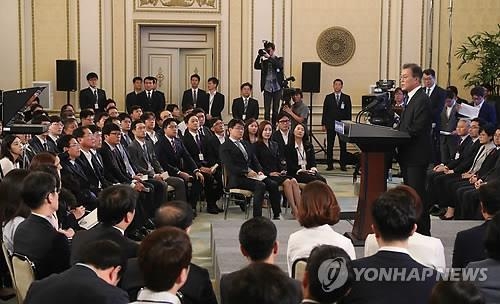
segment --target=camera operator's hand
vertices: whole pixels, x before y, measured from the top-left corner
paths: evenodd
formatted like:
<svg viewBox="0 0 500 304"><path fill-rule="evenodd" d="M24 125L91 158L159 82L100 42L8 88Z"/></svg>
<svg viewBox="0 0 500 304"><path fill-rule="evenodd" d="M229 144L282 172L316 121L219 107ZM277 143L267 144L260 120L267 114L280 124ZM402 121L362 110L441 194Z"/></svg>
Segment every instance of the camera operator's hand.
<svg viewBox="0 0 500 304"><path fill-rule="evenodd" d="M283 105L282 110L287 113L289 114L293 113L292 112L291 108L287 105L285 105L287 104Z"/></svg>

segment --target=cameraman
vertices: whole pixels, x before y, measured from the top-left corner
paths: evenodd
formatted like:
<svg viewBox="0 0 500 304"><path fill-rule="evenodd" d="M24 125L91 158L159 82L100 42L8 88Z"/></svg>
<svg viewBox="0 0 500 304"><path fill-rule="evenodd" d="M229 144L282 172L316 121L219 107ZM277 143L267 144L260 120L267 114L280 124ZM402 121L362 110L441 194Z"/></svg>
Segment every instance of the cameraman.
<svg viewBox="0 0 500 304"><path fill-rule="evenodd" d="M254 68L257 70L261 70L261 91L263 91L265 112L264 116L265 120L270 120L271 103L272 101L272 123L274 127L276 124L276 117L279 110L282 91L282 85L284 80L283 67L283 58L275 56L275 46L273 42L264 41L264 49L260 49L254 63Z"/></svg>
<svg viewBox="0 0 500 304"><path fill-rule="evenodd" d="M287 113L292 120L292 129L299 123L303 124L307 126L307 122L309 114L309 107L304 104L302 99L303 95L301 89L297 88L292 96L293 103L292 105L285 103L283 105L282 110Z"/></svg>

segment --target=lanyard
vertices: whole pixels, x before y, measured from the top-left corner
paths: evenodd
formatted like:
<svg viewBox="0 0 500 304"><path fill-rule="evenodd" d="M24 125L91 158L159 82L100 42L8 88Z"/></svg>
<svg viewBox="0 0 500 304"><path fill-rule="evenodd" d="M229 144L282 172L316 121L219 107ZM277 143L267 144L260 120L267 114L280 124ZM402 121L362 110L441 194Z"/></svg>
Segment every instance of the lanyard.
<svg viewBox="0 0 500 304"><path fill-rule="evenodd" d="M303 147L303 145L301 146L302 148L302 154L301 151L300 147L298 147L296 148L298 152L300 157L301 157L301 160L305 160L305 151Z"/></svg>

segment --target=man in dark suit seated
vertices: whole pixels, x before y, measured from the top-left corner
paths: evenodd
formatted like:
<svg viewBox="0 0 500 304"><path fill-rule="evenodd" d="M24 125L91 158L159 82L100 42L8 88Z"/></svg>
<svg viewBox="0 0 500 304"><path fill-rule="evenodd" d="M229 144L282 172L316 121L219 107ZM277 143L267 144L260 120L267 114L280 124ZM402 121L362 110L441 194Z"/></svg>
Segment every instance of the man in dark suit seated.
<svg viewBox="0 0 500 304"><path fill-rule="evenodd" d="M106 304L111 303L122 304L129 303L129 299L127 294L116 286L122 274L126 264L126 260L119 246L115 242L106 240L87 243L82 250L82 257L81 262L62 273L53 275L42 280L33 282L30 287L26 296L24 303L29 304L61 303L84 304L90 303L99 304Z"/></svg>
<svg viewBox="0 0 500 304"><path fill-rule="evenodd" d="M58 224L57 219L54 215L59 207L58 199L60 188L60 182L53 176L44 172L31 172L24 180L24 186L21 194L24 202L31 210L31 215L19 225L14 235L14 254L26 256L35 266L35 279L43 279L53 273L59 273L69 268L70 254L70 249L68 239L62 232L58 231Z"/></svg>
<svg viewBox="0 0 500 304"><path fill-rule="evenodd" d="M190 76L191 88L184 91L181 103L182 108L182 112L185 112L189 105L193 106L193 108L199 107L198 103L204 104L207 97L207 92L199 88L200 78L199 74L194 74Z"/></svg>
<svg viewBox="0 0 500 304"><path fill-rule="evenodd" d="M98 75L94 72L89 72L86 77L89 87L81 90L79 93L80 109L88 109L86 108L94 109L96 113L104 111L105 104L107 99L105 91L101 89L97 88L98 79Z"/></svg>
<svg viewBox="0 0 500 304"><path fill-rule="evenodd" d="M164 110L166 104L165 97L163 93L154 89L155 77L149 76L144 78L144 91L143 91L137 95L137 103L142 109L145 112L149 111L155 113L156 116L159 116L160 112ZM132 106L129 107L132 109Z"/></svg>
<svg viewBox="0 0 500 304"><path fill-rule="evenodd" d="M264 217L257 217L248 220L242 224L239 233L240 251L249 260L250 264L242 269L222 276L220 283L220 289L221 303L275 303L276 299L280 298L280 303L299 303L302 299L302 291L300 286L300 282L289 277L280 269L274 265L275 259L278 253L277 230L275 225L268 219ZM268 294L269 299L263 295ZM283 298L289 299L290 301L283 300ZM272 295L268 293L277 293Z"/></svg>
<svg viewBox="0 0 500 304"><path fill-rule="evenodd" d="M278 125L278 130L274 131L272 135L271 140L272 140L278 143L280 157L285 157L285 149L289 142L293 142L294 138L293 132L290 130L291 124L291 120L289 116L284 112L280 112L277 117Z"/></svg>
<svg viewBox="0 0 500 304"><path fill-rule="evenodd" d="M163 126L164 135L160 135L159 141L155 145L155 149L156 155L161 166L170 176L178 177L183 179L187 188L188 182L192 183L191 189L188 193L188 201L194 210L196 217L196 206L201 193L204 177L196 165L196 163L186 149L183 143L177 136L177 121L173 118L169 118L164 121Z"/></svg>
<svg viewBox="0 0 500 304"><path fill-rule="evenodd" d="M258 119L259 115L259 105L257 100L251 97L252 89L253 87L251 83L245 82L240 86L241 96L233 100L232 107L232 114L234 119L240 119L244 121L250 118Z"/></svg>
<svg viewBox="0 0 500 304"><path fill-rule="evenodd" d="M197 103L197 107L201 108L205 111L207 120L211 120L213 118L217 117L222 118L222 112L224 108L225 104L225 96L219 92L217 90L219 84L219 80L215 77L210 77L207 82L207 87L208 91L207 94L207 98L201 100Z"/></svg>
<svg viewBox="0 0 500 304"><path fill-rule="evenodd" d="M54 153L58 152L57 151L57 147L53 140L49 140L48 135L48 131L41 134L34 135L29 141L29 145L26 149L26 153L30 162L35 155L41 152L46 151ZM49 117L45 115L36 115L32 120L31 124L35 124L50 125L51 123Z"/></svg>
<svg viewBox="0 0 500 304"><path fill-rule="evenodd" d="M220 157L225 170L227 170L228 181L227 188L234 188L245 189L253 192L253 217L262 216L262 203L266 189L269 193L269 198L273 211L273 219L279 219L281 210L280 205L281 195L278 189L278 184L272 180L267 178L260 180L264 176L260 165L255 155L246 142L241 140L243 136L244 125L243 121L236 119L232 119L228 124L229 136L220 148Z"/></svg>
<svg viewBox="0 0 500 304"><path fill-rule="evenodd" d="M470 94L474 103L473 107L481 109L479 111L478 117L484 121L489 123L495 126L497 125L497 121L496 112L495 108L485 101L485 90L482 86L478 86L471 89Z"/></svg>
<svg viewBox="0 0 500 304"><path fill-rule="evenodd" d="M175 199L186 201L186 191L184 181L180 177L168 176L168 172L165 172L158 161L152 141L146 140L146 127L144 122L140 120L137 120L132 123L131 129L135 139L128 145L128 151L131 159L138 171L140 173L146 176L150 179L154 179L164 184L164 186L170 185L175 188Z"/></svg>
<svg viewBox="0 0 500 304"><path fill-rule="evenodd" d="M143 240L140 246L138 260L139 266L144 278L145 286L139 293L137 297L137 301L131 303L181 303L180 298L177 294L179 290L185 283L187 279L192 255L192 248L190 240L186 232L178 228L172 227L164 227L154 231Z"/></svg>
<svg viewBox="0 0 500 304"><path fill-rule="evenodd" d="M99 223L89 230L80 231L76 233L73 239L71 253L71 263L74 264L82 261L82 249L88 242L99 240L110 240L116 242L120 247L126 258L137 257L138 244L125 236L125 232L132 222L134 218L137 201L137 194L131 187L123 185L116 185L107 188L101 192L99 196L97 214Z"/></svg>
<svg viewBox="0 0 500 304"><path fill-rule="evenodd" d="M190 267L186 283L181 287L179 291L183 296L183 304L217 304L212 284L207 270L190 262ZM157 228L168 227L175 227L183 230L189 234L193 219L193 212L189 205L184 201L175 200L165 203L156 211L155 222ZM136 299L138 291L145 286L144 279L138 264L137 258L128 260L127 269L120 284L121 288L128 292L132 301Z"/></svg>
<svg viewBox="0 0 500 304"><path fill-rule="evenodd" d="M357 274L351 290L343 303L394 303L394 301L404 303L427 303L433 287L436 283L437 273L434 269L428 268L415 261L408 252L408 239L417 229L417 216L415 205L411 203L411 199L406 191L396 189L392 189L381 195L375 201L372 208L372 214L374 222L372 226L378 243L380 247L379 251L374 255L353 261L353 268ZM390 276L383 276L386 271L390 272Z"/></svg>
<svg viewBox="0 0 500 304"><path fill-rule="evenodd" d="M483 242L488 223L499 210L500 212L500 196L498 196L498 189L500 189L500 182L496 181L492 181L479 187L479 192L481 211L483 217L485 221L483 224L457 233L454 245L452 264L452 267L464 268L470 262L482 260L486 258L486 254Z"/></svg>

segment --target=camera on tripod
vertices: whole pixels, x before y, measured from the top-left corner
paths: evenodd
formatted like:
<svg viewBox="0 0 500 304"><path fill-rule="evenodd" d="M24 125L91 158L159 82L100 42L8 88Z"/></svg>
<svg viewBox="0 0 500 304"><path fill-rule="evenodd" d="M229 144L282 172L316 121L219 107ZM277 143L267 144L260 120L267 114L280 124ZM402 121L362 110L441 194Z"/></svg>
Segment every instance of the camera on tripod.
<svg viewBox="0 0 500 304"><path fill-rule="evenodd" d="M290 76L290 77L284 79L282 83L281 84L282 90L283 88L282 95L282 106L286 105L290 107L291 107L291 100L296 91L296 89L292 87L289 86L289 81L293 82L295 81L295 77L294 76Z"/></svg>

